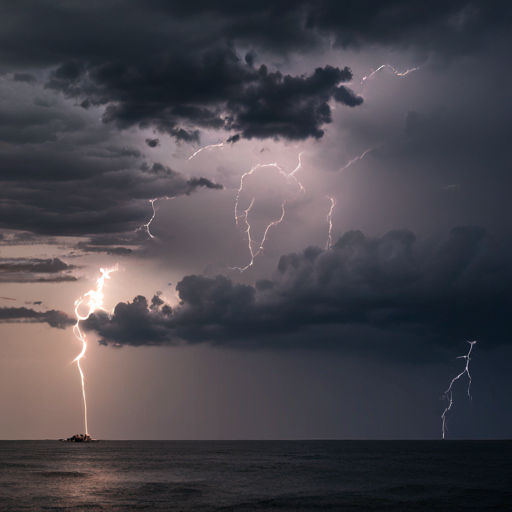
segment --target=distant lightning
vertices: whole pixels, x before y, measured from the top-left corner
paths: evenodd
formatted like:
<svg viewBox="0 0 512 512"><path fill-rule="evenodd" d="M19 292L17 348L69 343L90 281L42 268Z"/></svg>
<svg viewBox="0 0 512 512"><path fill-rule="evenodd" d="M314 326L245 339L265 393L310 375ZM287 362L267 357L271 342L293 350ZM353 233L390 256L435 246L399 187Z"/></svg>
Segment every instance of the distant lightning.
<svg viewBox="0 0 512 512"><path fill-rule="evenodd" d="M458 359L466 359L466 365L464 371L462 372L454 378L452 380L447 390L445 391L444 396L448 401L448 405L445 409L442 415L442 438L445 439L445 434L447 430L446 423L446 417L448 412L450 411L453 404L453 391L452 389L455 382L466 373L468 377L468 384L467 393L470 399L472 399L470 392L471 383L472 381L469 369L470 355L474 345L476 344L476 341L468 341L470 348L467 354L462 356L459 356Z"/></svg>
<svg viewBox="0 0 512 512"><path fill-rule="evenodd" d="M332 246L332 213L334 208L336 204L336 200L330 196L326 196L330 199L331 203L330 209L327 216L328 228L328 236L326 246L326 250L330 250Z"/></svg>
<svg viewBox="0 0 512 512"><path fill-rule="evenodd" d="M187 159L187 163L189 161L202 151L207 149L211 149L224 146L226 144L233 144L240 140L241 136L240 134L236 134L229 137L229 138L222 142L217 144L208 145L199 149L194 153Z"/></svg>
<svg viewBox="0 0 512 512"><path fill-rule="evenodd" d="M155 202L158 198L154 198L149 200L151 204L153 210L153 214L148 223L144 224L143 227L151 238L154 238L150 230L150 225L154 219L156 215L156 212L154 204Z"/></svg>
<svg viewBox="0 0 512 512"><path fill-rule="evenodd" d="M375 149L375 147L371 147L363 152L361 155L357 156L351 160L344 166L337 171L337 173L339 173L343 171L356 162L362 159L370 152Z"/></svg>
<svg viewBox="0 0 512 512"><path fill-rule="evenodd" d="M362 78L361 83L361 84L372 77L375 74L381 70L385 68L387 68L391 70L395 75L400 76L404 76L414 71L416 71L420 69L420 67L417 67L409 69L403 72L401 72L397 71L394 67L388 64L383 64L378 68Z"/></svg>
<svg viewBox="0 0 512 512"><path fill-rule="evenodd" d="M245 228L242 232L247 236L249 253L251 258L249 263L244 267L229 267L230 270L236 270L243 272L253 265L255 259L264 248L268 233L271 228L281 223L284 218L286 210L286 204L296 200L301 193L305 193L305 189L295 175L301 168L301 160L302 152L299 155L299 162L296 168L291 173L287 174L277 163L265 164L258 164L251 168L252 169L242 175L235 203L235 222L238 228L241 222L245 223ZM287 182L290 182L290 178L299 188L292 200L284 199L281 205L281 214L280 218L268 224L265 230L261 241L259 244L251 238L251 226L248 219L248 215L256 199L253 197L249 207L245 210L240 211L238 206L244 183L245 177L252 175L258 168L273 167L277 169L281 175L285 177ZM253 249L256 244L257 250Z"/></svg>
<svg viewBox="0 0 512 512"><path fill-rule="evenodd" d="M224 141L224 142L212 145L210 145L203 147L199 149L194 153L187 159L187 162L191 160L193 158L198 154L204 150L218 147L222 147L227 141Z"/></svg>
<svg viewBox="0 0 512 512"><path fill-rule="evenodd" d="M162 196L164 197L156 197L158 198L149 199L149 203L150 202L152 207L153 213L149 221L141 226L135 229L135 232L142 230L145 230L149 236L149 237L154 238L156 237L151 233L150 228L151 223L152 223L156 216L155 202L158 200L167 200L174 199L174 197Z"/></svg>
<svg viewBox="0 0 512 512"><path fill-rule="evenodd" d="M109 273L119 270L118 269L117 264L114 268L107 270L101 268L100 271L102 275L97 281L96 289L91 290L75 301L75 313L77 321L73 329L73 333L77 339L82 342L82 351L72 362L72 363L76 361L80 373L84 406L85 422L85 434L88 435L87 412L84 375L80 365L80 361L85 354L87 349L86 336L81 331L79 325L81 321L86 320L96 309L102 309L103 301L103 288L105 279L110 279ZM81 315L79 312L79 308L86 297L88 297L87 305L89 309L86 315Z"/></svg>
<svg viewBox="0 0 512 512"><path fill-rule="evenodd" d="M151 204L153 212L152 216L148 222L135 230L138 231L144 229L151 238L155 238L150 230L150 226L156 216L156 212L154 203L158 200L163 200L174 199L166 196L150 199L149 201ZM188 158L187 161L188 162L198 154L204 150L213 148L220 147L228 143L234 142L239 139L232 140L235 138L231 137L226 140L220 143L206 146L199 149Z"/></svg>

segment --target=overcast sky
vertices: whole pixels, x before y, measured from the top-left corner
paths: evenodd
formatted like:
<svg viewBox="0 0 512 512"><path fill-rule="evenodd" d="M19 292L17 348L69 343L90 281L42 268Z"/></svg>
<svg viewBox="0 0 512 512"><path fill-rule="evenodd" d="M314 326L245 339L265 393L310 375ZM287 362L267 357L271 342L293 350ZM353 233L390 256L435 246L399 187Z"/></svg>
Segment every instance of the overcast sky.
<svg viewBox="0 0 512 512"><path fill-rule="evenodd" d="M113 1L0 0L0 439L64 438L84 430L80 377L74 360L82 348L72 331L75 301L95 286L101 269L119 266L104 286L104 308L80 324L89 341L84 366L91 436L100 438L141 439L441 438L442 392L465 367L468 341L477 341L471 354L472 400L467 396L467 374L455 383L446 438L509 438L512 427L509 318L512 305L511 124L510 70L512 7L506 0L434 0L418 3L401 0L215 2Z"/></svg>

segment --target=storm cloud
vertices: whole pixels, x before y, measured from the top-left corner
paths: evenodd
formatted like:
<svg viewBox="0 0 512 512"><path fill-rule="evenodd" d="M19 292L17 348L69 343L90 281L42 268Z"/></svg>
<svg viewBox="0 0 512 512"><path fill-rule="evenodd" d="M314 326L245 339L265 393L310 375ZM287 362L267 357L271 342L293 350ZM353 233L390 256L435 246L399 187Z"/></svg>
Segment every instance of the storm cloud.
<svg viewBox="0 0 512 512"><path fill-rule="evenodd" d="M0 323L45 323L54 328L64 329L69 326L73 325L76 321L71 318L64 312L56 310L50 310L43 312L39 312L28 308L23 307L19 308L0 308Z"/></svg>
<svg viewBox="0 0 512 512"><path fill-rule="evenodd" d="M433 51L444 58L462 52L479 53L489 37L505 33L510 25L512 9L502 1L455 0L418 6L402 0L352 2L266 1L251 5L227 1L186 5L175 2L121 0L107 5L99 3L66 5L49 1L26 0L4 5L0 22L0 70L5 98L1 100L0 133L1 227L54 235L80 235L129 231L146 221L150 209L139 201L163 196L172 197L191 192L193 182L170 173L158 180L163 194L153 194L141 165L152 166L139 149L120 142L120 131L131 127L171 135L177 143L198 144L203 130L220 132L222 140L233 142L242 139L299 141L324 138L325 129L333 120L332 108L337 104L346 106L339 115L363 104L363 97L346 86L353 78L350 68L327 64L291 72L278 69L296 56L333 48L359 48L365 45L379 45L393 49L413 49L423 62ZM145 135L146 148L158 148L159 139ZM48 30L46 20L59 30ZM103 126L90 127L101 118ZM137 20L136 30L130 20Z"/></svg>
<svg viewBox="0 0 512 512"><path fill-rule="evenodd" d="M223 189L222 185L205 178L189 178L157 162L151 166L144 166L140 169L131 169L112 171L96 174L81 180L76 179L60 180L55 182L34 180L26 181L13 180L6 182L0 191L0 228L13 229L24 229L43 234L74 235L84 235L94 233L123 232L139 227L151 217L149 199L160 197L173 197L190 194L202 187L210 189Z"/></svg>
<svg viewBox="0 0 512 512"><path fill-rule="evenodd" d="M380 356L401 351L419 361L426 350L433 353L467 339L478 339L489 348L508 343L507 331L509 310L512 306L512 272L509 255L502 252L483 228L461 227L452 230L443 241L436 243L419 243L414 234L406 230L391 231L381 238L371 238L358 231L347 232L327 251L311 246L301 252L283 256L272 279L259 280L252 286L236 283L224 276L209 278L198 275L186 276L176 287L181 302L174 309L160 301L149 302L144 296L138 296L130 303L118 303L111 317L98 311L84 324L88 330L95 330L103 343L111 342L135 346L209 342L217 345L276 348L303 346L314 349L328 347L350 352L369 352ZM323 337L315 337L314 332L323 332Z"/></svg>
<svg viewBox="0 0 512 512"><path fill-rule="evenodd" d="M24 2L25 8L7 7L8 26L0 26L7 42L18 25L26 27L27 39L14 50L4 49L0 54L17 81L34 82L33 75L19 69L53 69L45 83L46 88L77 99L82 107L105 106L104 122L115 122L119 128L152 126L156 130L188 143L199 142L201 129L239 131L243 138L281 138L291 140L323 137L322 126L330 122L329 99L354 108L364 100L339 83L350 81L352 77L346 68L334 74L330 65L311 72L310 76L285 75L263 62L256 64L258 50L238 56L236 44L280 55L323 48L333 41L334 47L357 48L364 44L379 44L394 47L410 46L422 53L478 50L478 42L485 39L490 31L506 30L510 23L511 9L498 0L489 2L460 0L430 3L420 7L401 0L358 2L266 2L243 6L229 1L193 4L193 8L155 0L143 4L131 1L117 2L115 6L91 5L86 11L79 5L67 8L44 2ZM38 13L43 13L63 29L59 39L40 32ZM131 16L139 20L137 32L125 20ZM126 14L119 18L120 9ZM94 34L88 29L95 25Z"/></svg>
<svg viewBox="0 0 512 512"><path fill-rule="evenodd" d="M142 127L151 126L161 133L167 133L179 140L187 142L198 142L200 128L235 131L247 139L283 138L290 140L303 140L309 137L320 139L323 135L322 125L332 122L329 100L333 99L340 104L353 107L361 104L363 99L339 84L352 80L352 73L347 67L341 69L330 66L318 68L309 76L283 76L279 71L269 72L264 63L257 69L243 61L231 48L206 51L199 56L154 58L152 62L139 66L118 62L105 62L94 67L84 68L73 62L66 62L54 71L46 87L61 92L68 97L81 98L95 105L106 105L103 122L115 122L120 129L136 125Z"/></svg>
<svg viewBox="0 0 512 512"><path fill-rule="evenodd" d="M77 266L68 264L57 258L49 258L45 259L39 258L0 258L0 282L56 282L75 281L78 279L70 273Z"/></svg>

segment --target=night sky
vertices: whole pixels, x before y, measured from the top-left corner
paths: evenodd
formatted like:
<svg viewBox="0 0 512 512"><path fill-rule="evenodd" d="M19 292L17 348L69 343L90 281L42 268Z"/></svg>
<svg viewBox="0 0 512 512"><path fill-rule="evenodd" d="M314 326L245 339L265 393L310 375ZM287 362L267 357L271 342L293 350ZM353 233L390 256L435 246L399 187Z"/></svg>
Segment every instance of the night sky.
<svg viewBox="0 0 512 512"><path fill-rule="evenodd" d="M0 439L60 438L83 431L83 407L78 368L70 363L82 349L73 333L75 301L95 286L101 269L119 268L104 285L104 307L80 324L89 342L84 367L91 436L114 439L283 439L316 438L380 439L441 438L441 416L448 403L442 397L453 377L464 371L470 341L476 340L470 362L472 400L467 396L467 375L454 384L454 404L447 417L447 439L511 437L512 337L509 324L512 305L512 144L511 98L512 4L504 0L388 0L136 1L1 0L0 17Z"/></svg>

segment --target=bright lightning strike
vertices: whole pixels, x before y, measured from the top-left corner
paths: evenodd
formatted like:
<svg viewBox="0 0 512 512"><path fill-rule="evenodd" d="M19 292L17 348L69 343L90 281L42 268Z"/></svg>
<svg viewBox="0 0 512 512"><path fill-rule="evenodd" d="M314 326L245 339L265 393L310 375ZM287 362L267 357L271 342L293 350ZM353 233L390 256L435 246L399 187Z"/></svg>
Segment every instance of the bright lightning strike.
<svg viewBox="0 0 512 512"><path fill-rule="evenodd" d="M258 164L249 171L242 175L235 203L235 222L238 228L241 218L246 227L243 232L247 236L248 242L248 247L251 258L250 262L244 267L229 267L230 270L236 270L243 272L253 265L255 259L264 248L268 233L271 228L281 223L284 218L286 209L286 204L296 200L301 193L305 193L305 189L294 174L301 169L301 158L302 152L299 155L299 162L296 168L291 173L287 174L277 163L265 164ZM252 174L259 169L266 167L273 167L277 169L281 175L283 175L288 183L292 180L299 187L298 191L291 200L285 199L281 205L281 214L280 218L268 224L265 230L261 241L259 244L251 238L251 226L248 219L248 215L255 201L254 196L247 209L240 212L238 208L240 197L244 184L244 179ZM253 248L257 245L257 251Z"/></svg>
<svg viewBox="0 0 512 512"><path fill-rule="evenodd" d="M453 378L447 390L445 391L444 396L448 401L448 405L445 409L442 415L442 438L445 439L445 434L447 430L446 423L446 417L448 412L450 411L453 404L453 391L452 389L455 382L465 374L467 374L468 378L468 386L467 393L470 399L472 398L470 393L471 381L471 376L469 370L470 355L474 345L476 344L476 341L467 341L470 345L470 349L466 355L460 356L458 358L466 360L466 365L464 371L460 373L460 374Z"/></svg>
<svg viewBox="0 0 512 512"><path fill-rule="evenodd" d="M375 70L371 70L373 71L368 75L364 76L361 81L361 85L365 81L369 79L375 74L381 70L385 68L386 68L392 71L395 75L400 76L404 76L414 71L416 71L420 69L420 67L417 67L409 69L403 72L401 72L397 71L394 67L388 64L384 64Z"/></svg>
<svg viewBox="0 0 512 512"><path fill-rule="evenodd" d="M328 228L328 236L326 246L326 250L330 250L332 246L332 213L334 208L336 204L336 200L330 196L326 196L330 199L331 203L330 209L327 216Z"/></svg>
<svg viewBox="0 0 512 512"><path fill-rule="evenodd" d="M87 348L86 337L81 331L79 325L81 321L86 320L96 309L102 309L103 301L103 292L102 292L105 280L110 278L109 274L118 270L117 264L114 268L107 270L101 268L100 271L102 275L97 281L96 289L91 290L81 297L75 302L75 313L77 321L73 329L73 333L77 339L82 342L82 351L72 362L76 361L80 373L84 406L85 422L85 434L88 435L87 411L84 376L82 369L80 365L80 361L85 354ZM79 314L79 308L87 296L88 298L86 304L88 311L86 315Z"/></svg>

